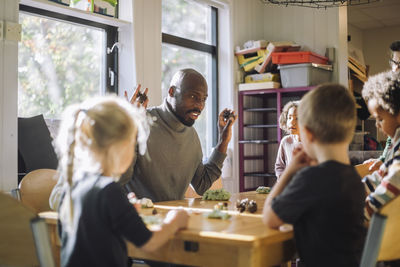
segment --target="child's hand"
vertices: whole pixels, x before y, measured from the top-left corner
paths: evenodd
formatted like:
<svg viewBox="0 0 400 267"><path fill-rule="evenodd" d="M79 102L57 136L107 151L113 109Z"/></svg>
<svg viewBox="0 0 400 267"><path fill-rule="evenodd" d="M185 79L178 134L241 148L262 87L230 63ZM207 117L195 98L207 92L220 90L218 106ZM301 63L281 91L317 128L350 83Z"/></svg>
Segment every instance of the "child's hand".
<svg viewBox="0 0 400 267"><path fill-rule="evenodd" d="M168 224L172 224L177 226L177 229L181 229L186 228L188 223L189 217L189 215L185 210L181 209L175 209L177 210L172 210L168 212L165 219L164 218L164 223Z"/></svg>
<svg viewBox="0 0 400 267"><path fill-rule="evenodd" d="M316 164L317 162L308 156L302 147L303 146L297 146L293 151L293 156L292 160L288 166L287 171L291 173L294 173L307 166L317 165Z"/></svg>
<svg viewBox="0 0 400 267"><path fill-rule="evenodd" d="M363 164L365 164L369 166L368 170L370 171L368 172L373 172L379 169L383 162L381 160L377 159L369 159L363 162Z"/></svg>

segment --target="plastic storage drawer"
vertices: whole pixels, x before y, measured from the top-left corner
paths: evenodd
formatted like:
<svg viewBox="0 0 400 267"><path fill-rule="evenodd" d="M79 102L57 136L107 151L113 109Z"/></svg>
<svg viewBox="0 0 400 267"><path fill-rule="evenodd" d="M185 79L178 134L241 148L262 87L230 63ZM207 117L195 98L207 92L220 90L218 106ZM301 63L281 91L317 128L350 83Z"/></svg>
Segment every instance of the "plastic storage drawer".
<svg viewBox="0 0 400 267"><path fill-rule="evenodd" d="M327 64L328 62L328 58L319 55L311 52L309 51L302 51L300 52L286 52L272 53L272 63L275 64L289 64L308 63Z"/></svg>
<svg viewBox="0 0 400 267"><path fill-rule="evenodd" d="M331 65L325 65L310 63L306 63L304 64L280 65L279 64L278 69L280 69L282 88L292 87L296 87L318 85L322 83L330 82L331 78L332 69Z"/></svg>

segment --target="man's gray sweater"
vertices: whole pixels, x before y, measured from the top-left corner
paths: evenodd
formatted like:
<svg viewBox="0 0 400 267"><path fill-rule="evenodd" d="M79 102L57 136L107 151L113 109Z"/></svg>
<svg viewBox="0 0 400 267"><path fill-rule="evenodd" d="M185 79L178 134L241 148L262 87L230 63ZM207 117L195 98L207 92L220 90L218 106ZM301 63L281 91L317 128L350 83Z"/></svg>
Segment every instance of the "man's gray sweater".
<svg viewBox="0 0 400 267"><path fill-rule="evenodd" d="M202 195L221 174L221 170L226 154L222 153L215 149L206 163L202 163L203 156L200 142L196 130L181 123L168 107L165 100L162 105L148 109L149 114L155 119L154 123L151 127L145 155L137 155L132 178L132 189L139 198L147 197L156 202L162 201L183 199L186 191L190 182L198 194Z"/></svg>

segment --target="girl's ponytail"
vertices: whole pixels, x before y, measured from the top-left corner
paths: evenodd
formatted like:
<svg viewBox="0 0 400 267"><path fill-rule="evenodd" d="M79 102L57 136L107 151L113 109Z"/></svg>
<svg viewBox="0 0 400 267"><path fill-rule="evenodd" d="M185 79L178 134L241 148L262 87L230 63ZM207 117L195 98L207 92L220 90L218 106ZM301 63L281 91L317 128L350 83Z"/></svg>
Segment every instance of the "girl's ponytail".
<svg viewBox="0 0 400 267"><path fill-rule="evenodd" d="M74 118L69 126L67 138L66 137L67 145L67 159L59 162L66 165L65 167L59 166L67 172L61 174L64 179L64 184L66 185L66 189L64 199L60 208L60 218L63 222L63 224L68 228L64 229L69 232L73 231L73 221L74 217L73 202L71 194L72 192L73 182L74 166L75 154L76 134L76 130L79 126L78 125L78 119L82 110L77 108L73 114Z"/></svg>

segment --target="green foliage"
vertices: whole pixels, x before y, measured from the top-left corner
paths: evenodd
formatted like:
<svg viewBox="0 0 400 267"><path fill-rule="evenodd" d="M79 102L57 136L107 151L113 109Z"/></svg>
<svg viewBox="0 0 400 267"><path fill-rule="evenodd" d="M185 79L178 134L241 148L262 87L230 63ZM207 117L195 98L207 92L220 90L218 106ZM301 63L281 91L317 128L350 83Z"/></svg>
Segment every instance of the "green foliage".
<svg viewBox="0 0 400 267"><path fill-rule="evenodd" d="M18 76L19 80L18 93L18 113L21 118L43 114L45 118L58 118L67 105L76 103L95 95L102 94L102 75L105 35L103 31L77 25L21 13L19 18L22 25L22 39L19 45L19 51Z"/></svg>

